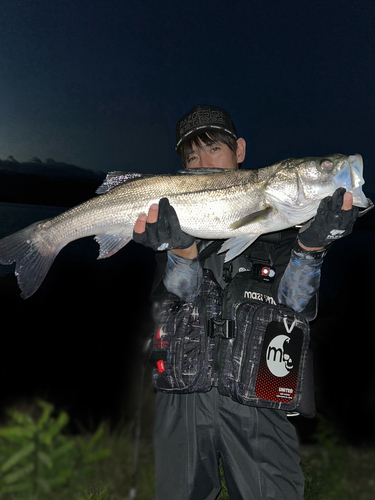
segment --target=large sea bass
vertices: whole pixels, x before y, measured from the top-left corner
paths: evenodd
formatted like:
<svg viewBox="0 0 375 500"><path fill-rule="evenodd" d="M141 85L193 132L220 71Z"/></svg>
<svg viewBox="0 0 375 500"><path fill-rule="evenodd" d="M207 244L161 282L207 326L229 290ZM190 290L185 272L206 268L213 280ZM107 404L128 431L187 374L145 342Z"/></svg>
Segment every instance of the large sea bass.
<svg viewBox="0 0 375 500"><path fill-rule="evenodd" d="M350 156L337 154L324 157L312 157L300 159L288 159L274 165L254 170L223 171L214 173L187 171L178 175L159 175L155 176L115 172L108 175L104 183L97 191L100 195L53 218L37 222L11 235L0 240L0 264L16 264L15 273L24 298L31 296L41 284L59 251L71 241L94 234L100 246L99 258L109 257L126 245L132 239L133 227L139 214L146 213L152 203L156 203L163 197L167 197L177 213L183 230L199 238L216 239L227 239L219 252L226 251L226 261L231 260L253 242L260 234L276 231L302 223L313 217L321 200L335 191L339 186L353 192L355 206L367 208L370 203L361 190L364 183L362 157L358 154Z"/></svg>

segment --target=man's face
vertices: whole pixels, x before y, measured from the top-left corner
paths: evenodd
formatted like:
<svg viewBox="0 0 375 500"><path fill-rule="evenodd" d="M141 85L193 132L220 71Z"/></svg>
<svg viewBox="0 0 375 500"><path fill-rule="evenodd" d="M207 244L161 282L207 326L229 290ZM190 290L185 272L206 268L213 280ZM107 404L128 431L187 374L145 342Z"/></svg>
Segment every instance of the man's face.
<svg viewBox="0 0 375 500"><path fill-rule="evenodd" d="M186 166L187 169L203 168L238 169L238 162L236 154L225 144L221 142L210 142L206 144L200 140L200 147L193 145L191 150L188 155Z"/></svg>

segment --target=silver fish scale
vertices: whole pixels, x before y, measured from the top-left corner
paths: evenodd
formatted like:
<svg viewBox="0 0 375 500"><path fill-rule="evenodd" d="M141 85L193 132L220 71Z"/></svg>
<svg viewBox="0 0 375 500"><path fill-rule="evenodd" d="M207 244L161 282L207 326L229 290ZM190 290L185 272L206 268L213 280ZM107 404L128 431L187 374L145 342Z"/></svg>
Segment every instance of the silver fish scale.
<svg viewBox="0 0 375 500"><path fill-rule="evenodd" d="M264 196L259 185L259 170L251 171L235 171L229 175L222 174L174 176L164 175L134 181L117 187L106 193L73 208L50 220L42 222L34 232L41 231L40 237L54 245L59 240L61 248L74 239L97 234L127 234L131 236L134 224L141 213L147 213L151 203L158 203L162 197L168 197L172 206L176 209L182 227L185 231L193 233L198 237L215 238L235 234L229 228L230 224L243 217L253 210L259 210L260 205L264 203ZM262 179L266 178L265 169L261 169Z"/></svg>
<svg viewBox="0 0 375 500"><path fill-rule="evenodd" d="M259 185L259 173L255 171L235 171L228 174L193 175L177 176L162 176L147 180L134 182L133 185L124 186L124 191L127 187L131 189L132 207L135 212L132 222L136 220L138 213L147 212L151 203L156 203L163 197L167 197L177 213L183 230L198 237L214 238L219 237L223 238L227 234L233 235L233 231L228 228L233 223L255 209L259 209L260 204L264 203L264 195Z"/></svg>

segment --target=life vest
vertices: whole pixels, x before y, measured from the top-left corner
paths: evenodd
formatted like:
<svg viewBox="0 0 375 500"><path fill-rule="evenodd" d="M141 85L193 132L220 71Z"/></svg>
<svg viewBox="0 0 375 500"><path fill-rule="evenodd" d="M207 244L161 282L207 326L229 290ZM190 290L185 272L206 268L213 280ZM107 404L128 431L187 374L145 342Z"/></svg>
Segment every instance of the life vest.
<svg viewBox="0 0 375 500"><path fill-rule="evenodd" d="M304 316L276 302L273 287L275 279L273 263L270 259L271 244L260 243L251 249L234 275L224 266L227 284L223 289L218 283L211 269L204 269L204 276L199 295L193 302L185 302L172 294L168 294L156 306L156 328L151 347L150 360L154 363L153 378L154 389L158 391L184 394L195 392L206 392L215 386L220 393L242 404L298 412L306 416L315 416L315 411L311 355L309 351L310 335L308 322Z"/></svg>

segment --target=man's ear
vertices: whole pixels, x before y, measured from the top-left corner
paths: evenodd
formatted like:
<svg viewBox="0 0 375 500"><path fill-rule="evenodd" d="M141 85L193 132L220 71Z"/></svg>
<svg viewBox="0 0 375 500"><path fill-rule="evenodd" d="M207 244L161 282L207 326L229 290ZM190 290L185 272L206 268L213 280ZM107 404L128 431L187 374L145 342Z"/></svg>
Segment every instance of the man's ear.
<svg viewBox="0 0 375 500"><path fill-rule="evenodd" d="M246 143L244 139L243 138L239 138L237 141L237 152L236 150L237 163L241 163L244 161L246 153Z"/></svg>

